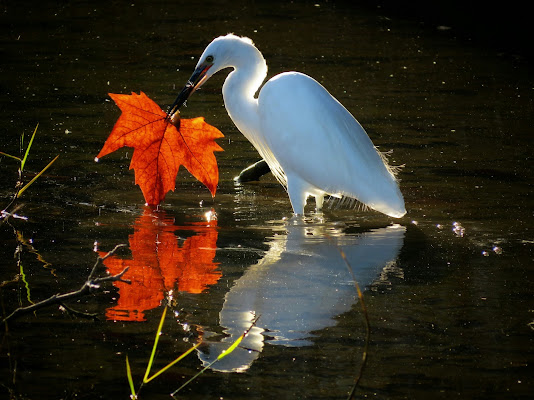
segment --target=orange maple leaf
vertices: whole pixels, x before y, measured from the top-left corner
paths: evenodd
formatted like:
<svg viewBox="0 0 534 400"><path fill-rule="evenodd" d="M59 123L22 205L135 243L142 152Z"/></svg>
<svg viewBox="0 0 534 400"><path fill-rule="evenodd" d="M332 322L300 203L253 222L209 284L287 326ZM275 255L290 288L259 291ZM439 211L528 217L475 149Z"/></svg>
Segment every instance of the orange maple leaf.
<svg viewBox="0 0 534 400"><path fill-rule="evenodd" d="M214 262L218 234L216 221L195 223L191 226L176 226L173 219L164 212L155 212L147 207L142 214L133 224L134 233L128 236L132 257L124 259L114 255L105 259L103 263L111 274L116 274L129 267L125 277L132 283L116 282L112 283L119 289L119 298L116 305L107 310L107 318L113 320L145 321L144 312L159 307L167 291L174 290L191 293L200 293L217 283L223 274L218 267L219 263ZM194 233L183 241L176 235L176 231ZM102 257L106 252L98 252Z"/></svg>
<svg viewBox="0 0 534 400"><path fill-rule="evenodd" d="M174 191L176 178L180 165L184 166L187 170L207 187L214 197L216 190L219 176L217 164L214 152L223 150L214 140L223 137L222 133L216 128L204 122L202 117L191 119L182 119L177 127L169 119L166 114L158 105L142 92L129 95L119 94L109 94L122 112L111 133L97 157L100 158L124 146L133 147L134 151L130 166L135 172L135 183L139 185L143 193L147 205L158 205L169 191Z"/></svg>

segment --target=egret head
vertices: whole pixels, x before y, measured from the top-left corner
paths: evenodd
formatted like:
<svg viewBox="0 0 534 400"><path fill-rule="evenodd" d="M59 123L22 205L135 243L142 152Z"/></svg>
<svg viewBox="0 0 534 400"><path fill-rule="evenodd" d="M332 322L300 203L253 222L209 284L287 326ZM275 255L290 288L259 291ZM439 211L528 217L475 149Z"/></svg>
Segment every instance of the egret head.
<svg viewBox="0 0 534 400"><path fill-rule="evenodd" d="M254 59L257 55L251 56L254 53L258 53L263 61L263 57L255 47L251 39L245 37L241 37L231 34L214 39L206 48L200 58L193 73L173 104L168 111L168 115L171 116L182 106L193 93L199 88L213 75L217 72L228 67L238 67L242 62L246 62Z"/></svg>

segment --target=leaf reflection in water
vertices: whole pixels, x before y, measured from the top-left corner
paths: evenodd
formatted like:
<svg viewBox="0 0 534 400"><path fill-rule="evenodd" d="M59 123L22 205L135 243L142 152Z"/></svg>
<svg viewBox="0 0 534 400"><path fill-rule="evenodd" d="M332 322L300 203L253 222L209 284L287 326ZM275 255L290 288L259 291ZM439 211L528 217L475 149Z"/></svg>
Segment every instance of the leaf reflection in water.
<svg viewBox="0 0 534 400"><path fill-rule="evenodd" d="M265 343L288 346L306 346L312 344L313 332L334 325L334 317L350 310L357 300L356 291L348 269L339 252L339 246L343 249L361 288L367 287L380 278L381 272L396 260L403 243L406 228L400 225L394 225L357 234L346 235L339 229L327 224L315 225L289 222L283 228L287 233L273 237L270 249L259 263L250 267L225 296L225 301L220 314L220 324L228 336L220 342L212 342L202 347L198 354L204 365L208 365L231 343L249 327L255 316L262 316L232 355L213 365L212 369L227 372L243 372L259 357Z"/></svg>
<svg viewBox="0 0 534 400"><path fill-rule="evenodd" d="M128 266L127 278L132 281L131 286L117 281L114 285L119 289L119 298L117 304L106 311L107 320L145 321L144 311L153 309L159 306L166 293L172 290L184 291L191 293L200 293L218 281L222 274L214 260L218 235L216 220L195 223L190 226L174 226L174 219L161 210L156 212L147 206L143 213L134 223L134 233L129 236L129 244L132 255L132 259L122 259L116 256L107 258L104 263L110 273L114 274ZM176 235L175 231L190 231L195 234L189 237L180 245L181 239Z"/></svg>

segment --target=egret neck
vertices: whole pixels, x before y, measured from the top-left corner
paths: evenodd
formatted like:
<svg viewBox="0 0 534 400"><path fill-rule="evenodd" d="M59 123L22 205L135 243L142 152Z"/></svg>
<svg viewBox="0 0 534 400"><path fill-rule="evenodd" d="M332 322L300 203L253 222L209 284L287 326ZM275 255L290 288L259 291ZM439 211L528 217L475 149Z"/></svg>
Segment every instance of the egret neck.
<svg viewBox="0 0 534 400"><path fill-rule="evenodd" d="M247 47L242 49L249 53L237 58L231 67L235 68L228 76L225 81L222 90L225 107L230 117L242 134L258 149L263 147L263 143L259 143L257 139L261 134L258 107L258 100L255 95L267 74L267 66L265 60L259 51L252 47Z"/></svg>

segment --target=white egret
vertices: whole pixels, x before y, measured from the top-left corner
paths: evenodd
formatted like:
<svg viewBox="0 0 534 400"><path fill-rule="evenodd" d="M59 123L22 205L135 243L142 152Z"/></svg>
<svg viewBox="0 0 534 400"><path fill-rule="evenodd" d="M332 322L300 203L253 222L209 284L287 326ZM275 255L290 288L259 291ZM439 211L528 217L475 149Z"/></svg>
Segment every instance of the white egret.
<svg viewBox="0 0 534 400"><path fill-rule="evenodd" d="M393 172L356 119L320 84L309 76L296 72L285 72L274 77L264 84L257 97L255 95L267 75L267 67L265 59L250 39L229 34L214 39L203 52L194 72L169 111L170 117L181 107L193 92L215 73L226 68L233 68L224 83L222 90L226 110L234 123L241 132L254 146L279 181L286 188L295 214L303 214L307 196L315 196L317 210L321 209L325 195L354 198L369 207L392 217L401 217L406 213L404 200Z"/></svg>

